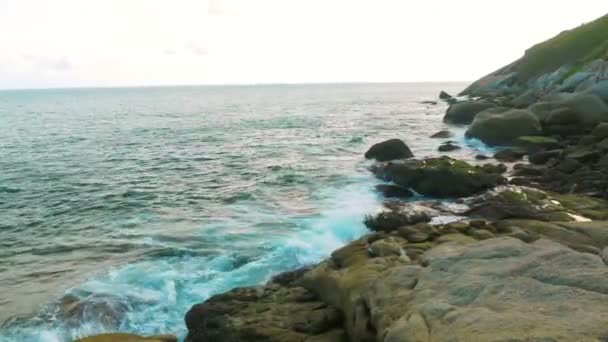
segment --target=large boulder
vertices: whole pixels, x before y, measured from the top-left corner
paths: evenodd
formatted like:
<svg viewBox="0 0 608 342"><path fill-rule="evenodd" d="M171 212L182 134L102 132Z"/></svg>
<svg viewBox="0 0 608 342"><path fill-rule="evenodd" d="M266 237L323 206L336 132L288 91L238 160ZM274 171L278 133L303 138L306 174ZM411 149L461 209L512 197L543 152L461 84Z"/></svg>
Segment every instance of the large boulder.
<svg viewBox="0 0 608 342"><path fill-rule="evenodd" d="M418 258L420 264L411 262L409 257L401 256L376 257L373 247L363 241L357 241L335 252L330 260L323 262L302 277L301 284L326 302L342 311L350 341L364 342L369 341L399 342L424 341L588 341L601 340L606 333L605 323L608 318L608 270L600 256L579 252L544 238L528 244L511 237L490 238L494 233L456 224L457 229L468 229L471 234L487 240L478 242L458 232L441 236L436 247L428 249L428 243L407 244L398 239L386 240L384 256L394 250L410 251L410 246L419 245L423 253ZM533 237L520 231L516 236L533 241ZM568 315L564 315L564 308L568 308ZM373 239L375 244L382 240Z"/></svg>
<svg viewBox="0 0 608 342"><path fill-rule="evenodd" d="M389 140L375 144L365 153L365 158L370 159L374 159L378 161L388 161L398 159L404 159L413 157L413 154L406 144L402 140L398 139L391 139Z"/></svg>
<svg viewBox="0 0 608 342"><path fill-rule="evenodd" d="M346 336L342 326L342 316L338 310L318 300L316 295L295 284L304 272L291 272L273 279L270 283L259 287L235 289L223 294L217 295L202 303L193 306L186 315L185 320L188 332L185 342L243 342L247 341L272 342L302 341L319 342L346 342Z"/></svg>
<svg viewBox="0 0 608 342"><path fill-rule="evenodd" d="M497 185L506 183L506 179L497 173L491 172L482 167L475 167L465 162L446 157L421 160L414 160L401 163L390 163L383 168L378 169L376 173L380 177L405 187L411 188L422 195L443 198L448 198L468 196L484 191Z"/></svg>
<svg viewBox="0 0 608 342"><path fill-rule="evenodd" d="M541 125L537 117L531 112L527 110L510 110L500 113L484 112L477 116L469 128L466 133L467 137L477 138L487 144L492 145L508 145L513 144L518 137L540 135L541 131Z"/></svg>
<svg viewBox="0 0 608 342"><path fill-rule="evenodd" d="M569 109L570 114L576 118L568 120L586 125L593 125L603 121L608 121L608 106L604 103L600 97L592 93L583 93L567 96L558 96L552 99L543 99L543 101L536 103L528 108L532 112L543 122L546 121L551 114L559 110Z"/></svg>
<svg viewBox="0 0 608 342"><path fill-rule="evenodd" d="M590 125L596 124L603 121L608 120L608 107L597 95L591 94L583 94L575 96L558 104L571 109L577 113L579 122Z"/></svg>
<svg viewBox="0 0 608 342"><path fill-rule="evenodd" d="M479 100L477 101L471 100L467 101L464 101L452 104L448 109L444 118L444 122L456 124L470 124L474 119L477 114L487 109L497 107L494 103L484 100Z"/></svg>

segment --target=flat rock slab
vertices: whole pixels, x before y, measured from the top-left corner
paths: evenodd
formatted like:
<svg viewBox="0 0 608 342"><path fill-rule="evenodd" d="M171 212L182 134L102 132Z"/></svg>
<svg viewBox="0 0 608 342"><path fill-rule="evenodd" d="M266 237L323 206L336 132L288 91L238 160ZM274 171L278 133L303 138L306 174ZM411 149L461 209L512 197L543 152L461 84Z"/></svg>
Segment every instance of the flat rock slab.
<svg viewBox="0 0 608 342"><path fill-rule="evenodd" d="M532 244L527 244L515 239L506 237L491 239L467 245L452 243L443 244L426 252L422 257L427 267L413 266L404 266L392 269L361 295L370 311L370 322L378 332L379 340L389 342L433 341L597 341L608 336L608 269L599 256L578 252L554 242L542 239Z"/></svg>

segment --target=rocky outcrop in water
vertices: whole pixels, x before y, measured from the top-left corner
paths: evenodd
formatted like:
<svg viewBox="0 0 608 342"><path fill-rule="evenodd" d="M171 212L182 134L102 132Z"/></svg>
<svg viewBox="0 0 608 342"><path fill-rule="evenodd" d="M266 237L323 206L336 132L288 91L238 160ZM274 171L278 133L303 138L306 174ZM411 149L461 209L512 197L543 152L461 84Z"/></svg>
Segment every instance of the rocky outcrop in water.
<svg viewBox="0 0 608 342"><path fill-rule="evenodd" d="M408 146L401 140L397 139L392 139L373 145L365 154L365 158L370 159L374 159L378 161L387 161L399 159L403 159L412 158L413 154L410 150Z"/></svg>
<svg viewBox="0 0 608 342"><path fill-rule="evenodd" d="M378 167L375 171L380 178L391 181L406 188L410 188L423 195L444 198L470 196L498 185L506 183L506 179L496 172L488 172L488 169L473 166L465 162L447 157L413 160L398 163L389 163Z"/></svg>

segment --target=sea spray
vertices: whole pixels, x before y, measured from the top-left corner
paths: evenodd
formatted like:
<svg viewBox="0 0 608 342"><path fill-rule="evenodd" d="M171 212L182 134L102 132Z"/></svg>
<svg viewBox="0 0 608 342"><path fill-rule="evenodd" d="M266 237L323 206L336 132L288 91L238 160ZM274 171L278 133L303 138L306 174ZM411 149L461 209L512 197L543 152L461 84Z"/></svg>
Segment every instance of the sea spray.
<svg viewBox="0 0 608 342"><path fill-rule="evenodd" d="M307 217L294 217L295 231L274 241L265 241L262 253L244 262L240 260L241 254L237 251L212 257L198 257L188 256L163 258L158 260L137 262L113 269L107 273L91 279L67 292L86 301L94 297L107 298L123 303L126 310L120 324L115 330L140 334L150 334L173 332L183 337L186 332L182 317L190 307L216 294L222 293L236 287L251 286L266 282L274 275L318 262L325 258L334 250L367 232L363 222L364 216L380 208L380 200L372 188L376 181L369 175L355 177L345 188L324 189L320 192L318 207L323 208L318 214ZM100 317L86 316L84 321L78 322L77 326L70 326L57 319L45 323L46 328L40 333L40 327L15 329L12 338L40 342L67 341L74 338L106 332L113 330L97 322ZM229 245L217 246L226 251L232 250Z"/></svg>

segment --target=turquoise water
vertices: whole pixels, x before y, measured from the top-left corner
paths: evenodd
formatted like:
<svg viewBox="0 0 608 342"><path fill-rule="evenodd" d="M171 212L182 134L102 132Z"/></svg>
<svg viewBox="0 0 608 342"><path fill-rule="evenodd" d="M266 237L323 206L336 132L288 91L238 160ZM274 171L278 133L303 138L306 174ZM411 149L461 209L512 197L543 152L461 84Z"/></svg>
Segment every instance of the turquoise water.
<svg viewBox="0 0 608 342"><path fill-rule="evenodd" d="M369 174L363 154L370 144L393 137L403 138L418 156L437 155L436 149L440 142L427 136L447 127L440 121L446 106L420 104L424 100L435 99L441 89L454 93L462 89L464 84L361 84L357 85L314 85L195 87L0 91L0 298L0 341L65 341L90 334L111 331L185 334L184 313L194 304L234 287L260 284L277 273L319 261L340 246L366 232L361 219L379 208L380 200L372 188L377 181ZM471 146L452 155L470 160L483 146L464 141L462 128L452 128L459 135L454 139ZM81 300L78 313L65 314L70 300Z"/></svg>

